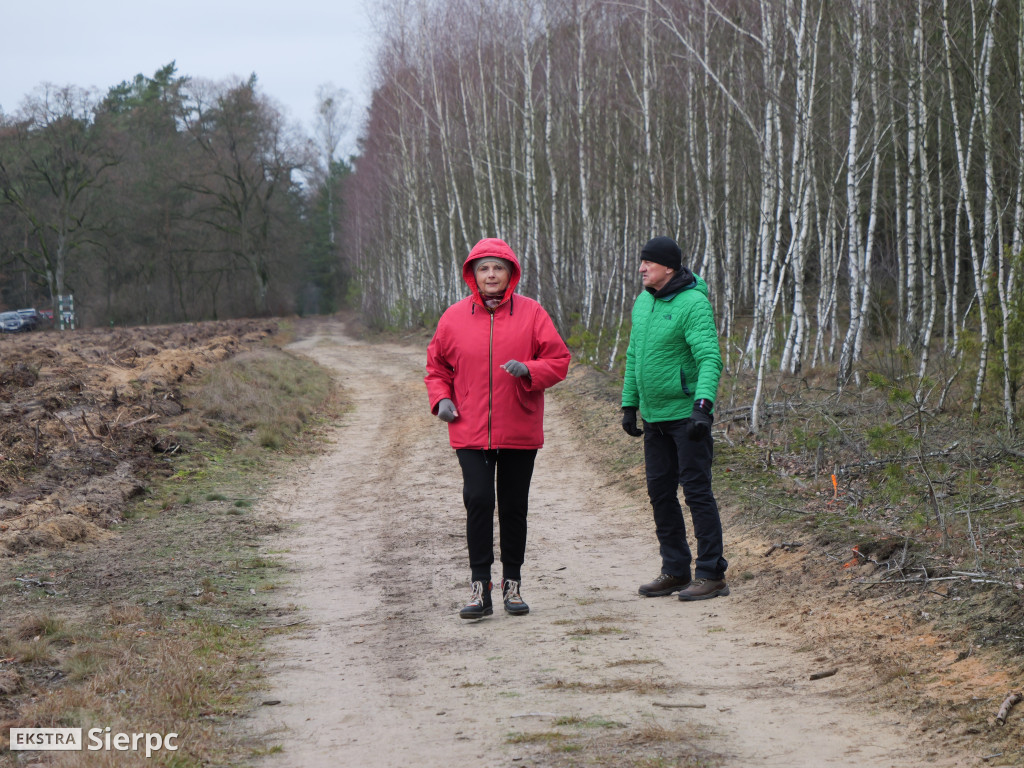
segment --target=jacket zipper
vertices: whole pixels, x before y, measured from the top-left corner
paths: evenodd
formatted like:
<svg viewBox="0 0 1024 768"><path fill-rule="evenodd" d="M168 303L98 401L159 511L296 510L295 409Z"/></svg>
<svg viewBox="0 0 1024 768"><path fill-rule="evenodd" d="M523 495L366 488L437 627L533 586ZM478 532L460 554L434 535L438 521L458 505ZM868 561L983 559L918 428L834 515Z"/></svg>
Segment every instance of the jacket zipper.
<svg viewBox="0 0 1024 768"><path fill-rule="evenodd" d="M493 348L494 326L494 312L490 311L489 349L488 380L489 378L488 401L488 436L487 447L491 450L492 442L492 424L493 402Z"/></svg>

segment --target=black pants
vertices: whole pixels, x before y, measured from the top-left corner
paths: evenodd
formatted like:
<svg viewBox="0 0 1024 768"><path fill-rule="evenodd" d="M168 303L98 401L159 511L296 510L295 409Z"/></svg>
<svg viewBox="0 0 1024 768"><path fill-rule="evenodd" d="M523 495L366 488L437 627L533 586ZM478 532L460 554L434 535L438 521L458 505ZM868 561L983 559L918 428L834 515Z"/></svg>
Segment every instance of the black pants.
<svg viewBox="0 0 1024 768"><path fill-rule="evenodd" d="M693 576L715 580L723 579L728 564L723 555L723 537L718 507L711 487L711 469L713 454L713 439L709 436L703 441L690 441L687 435L689 419L664 422L644 422L644 445L647 488L651 500L662 562L662 573L680 577L689 575L693 559L686 537L686 526L677 496L677 486L682 486L686 503L690 511L698 549Z"/></svg>
<svg viewBox="0 0 1024 768"><path fill-rule="evenodd" d="M456 449L463 475L463 496L467 514L467 539L472 580L488 582L491 577L491 566L494 561L493 538L493 521L496 503L498 511L500 540L500 558L505 579L520 580L525 555L529 490L537 451L508 449L492 450Z"/></svg>

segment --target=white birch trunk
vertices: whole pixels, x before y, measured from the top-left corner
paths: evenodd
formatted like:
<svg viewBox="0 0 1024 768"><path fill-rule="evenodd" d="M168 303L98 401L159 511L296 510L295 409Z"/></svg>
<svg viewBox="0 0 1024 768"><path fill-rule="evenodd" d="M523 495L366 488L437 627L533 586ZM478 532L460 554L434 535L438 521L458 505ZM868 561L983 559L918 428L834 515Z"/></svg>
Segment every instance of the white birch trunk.
<svg viewBox="0 0 1024 768"><path fill-rule="evenodd" d="M653 77L650 46L652 21L651 0L645 0L643 20L642 57L641 118L642 116L644 147L648 184L646 193L649 221L647 234L652 237L657 231L655 196L656 189L653 150L651 93Z"/></svg>
<svg viewBox="0 0 1024 768"><path fill-rule="evenodd" d="M552 41L549 14L549 1L545 0L543 7L543 17L545 45L545 69L546 75L544 140L545 158L548 169L549 183L549 216L548 241L549 259L553 273L562 259L559 245L561 228L559 215L560 195L559 170L556 166L553 153L553 134L555 117L554 92L553 81L554 77L551 53ZM556 322L561 325L566 321L560 291L552 305ZM538 262L537 271L543 269Z"/></svg>
<svg viewBox="0 0 1024 768"><path fill-rule="evenodd" d="M988 29L981 34L982 48L971 63L976 82L982 85L973 101L967 129L962 126L957 108L957 92L954 75L954 40L952 31L949 27L949 0L943 0L944 53L954 135L953 137L959 174L959 195L961 207L966 224L971 261L974 273L975 295L972 305L976 305L979 318L979 338L980 352L971 411L977 412L980 407L980 400L987 365L988 321L985 298L986 284L983 269L986 243L977 243L977 223L970 186L970 169L975 128L982 119L983 102L988 98L983 94L987 83L988 53L990 44L991 14L986 22ZM977 25L977 9L972 7L972 18Z"/></svg>
<svg viewBox="0 0 1024 768"><path fill-rule="evenodd" d="M1004 409L1007 415L1007 422L1011 432L1015 431L1015 409L1011 362L1010 313L1012 297L1016 296L1016 285L1021 257L1024 246L1024 163L1019 163L1016 184L1016 197L1013 224L1013 237L1008 265L1003 272L1005 258L1000 260L1000 302L1003 317L1002 330L1002 347L1004 374ZM1017 103L1018 115L1018 147L1024 147L1024 13L1019 14L1017 39L1018 83Z"/></svg>
<svg viewBox="0 0 1024 768"><path fill-rule="evenodd" d="M861 242L859 216L861 203L858 168L859 134L861 115L860 84L863 16L859 8L855 7L852 33L853 37L853 47L850 78L851 86L848 138L846 154L847 249L848 275L849 322L839 361L837 375L838 383L841 388L850 377L855 357L855 342L863 319L861 313L861 288L865 264Z"/></svg>
<svg viewBox="0 0 1024 768"><path fill-rule="evenodd" d="M871 172L872 176L871 189L868 207L868 222L864 239L861 272L862 284L860 290L861 305L858 313L860 320L854 342L852 361L854 363L862 359L870 306L873 296L873 277L872 260L879 215L883 132L881 125L881 116L878 112L879 98L878 68L872 65L869 70L869 87L875 111L872 117L872 165ZM876 0L865 0L865 10L869 28L873 27L876 20L875 5ZM870 62L874 62L878 60L875 38L872 34L869 51Z"/></svg>
<svg viewBox="0 0 1024 768"><path fill-rule="evenodd" d="M590 206L590 183L587 153L588 144L587 91L589 85L586 70L586 18L589 8L589 0L584 0L578 4L577 37L577 152L582 240L581 244L583 268L582 315L583 328L590 328L594 292L592 224Z"/></svg>

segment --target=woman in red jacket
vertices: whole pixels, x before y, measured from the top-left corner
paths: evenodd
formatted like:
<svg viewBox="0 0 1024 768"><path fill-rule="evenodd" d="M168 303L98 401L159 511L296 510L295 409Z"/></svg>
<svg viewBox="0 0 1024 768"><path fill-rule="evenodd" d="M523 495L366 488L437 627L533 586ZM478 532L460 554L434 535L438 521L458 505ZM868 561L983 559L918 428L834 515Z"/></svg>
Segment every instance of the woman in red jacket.
<svg viewBox="0 0 1024 768"><path fill-rule="evenodd" d="M464 619L477 619L492 614L493 517L497 501L502 569L502 595L506 612L522 616L530 611L520 594L521 570L525 553L529 489L537 450L543 445L543 391L566 377L571 354L541 304L529 298L513 294L522 274L517 257L503 240L487 237L476 244L463 264L463 276L471 295L449 307L442 316L427 351L426 382L432 412L448 424L450 445L455 449L463 474L463 497L467 512L467 536L472 582L472 598L459 614Z"/></svg>

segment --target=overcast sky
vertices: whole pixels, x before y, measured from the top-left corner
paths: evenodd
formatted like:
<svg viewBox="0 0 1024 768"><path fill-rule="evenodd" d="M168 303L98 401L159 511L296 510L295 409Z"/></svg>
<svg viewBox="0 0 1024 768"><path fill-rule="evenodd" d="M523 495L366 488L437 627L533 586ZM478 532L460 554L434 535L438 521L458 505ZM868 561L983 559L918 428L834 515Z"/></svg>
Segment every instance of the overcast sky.
<svg viewBox="0 0 1024 768"><path fill-rule="evenodd" d="M3 39L0 43L0 109L9 114L15 113L23 98L43 82L97 88L101 92L140 73L150 77L161 67L175 60L178 75L217 80L256 73L262 91L281 104L289 117L311 128L317 86L329 82L350 92L362 112L369 100L374 42L367 10L374 0L176 0L167 4L131 0L4 0L2 14Z"/></svg>

